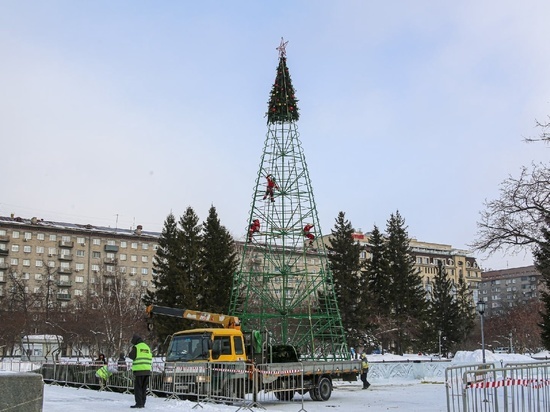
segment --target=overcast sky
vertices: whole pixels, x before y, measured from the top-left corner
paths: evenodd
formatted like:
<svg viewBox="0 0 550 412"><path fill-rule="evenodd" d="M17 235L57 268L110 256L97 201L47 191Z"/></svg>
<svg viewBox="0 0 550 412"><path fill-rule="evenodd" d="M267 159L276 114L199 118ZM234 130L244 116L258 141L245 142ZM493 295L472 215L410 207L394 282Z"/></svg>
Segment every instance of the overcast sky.
<svg viewBox="0 0 550 412"><path fill-rule="evenodd" d="M398 210L407 222L409 235L423 241L447 244L465 250L474 239L484 200L497 198L500 183L510 175L517 176L521 166L547 159L548 148L540 144L525 144L522 139L539 135L535 120L547 121L550 110L550 3L546 1L385 1L142 1L47 1L1 0L0 5L0 146L2 168L0 214L128 228L141 224L147 230L161 230L168 212L180 217L189 205L203 221L214 204L222 221L235 237L243 240L267 129L265 112L278 61L277 49L282 36L288 41L286 58L302 114L298 126L312 182L322 233L329 234L339 210L344 212L355 228L370 231L375 224L384 230L390 214ZM485 257L476 253L482 267L497 269L531 264L530 255Z"/></svg>

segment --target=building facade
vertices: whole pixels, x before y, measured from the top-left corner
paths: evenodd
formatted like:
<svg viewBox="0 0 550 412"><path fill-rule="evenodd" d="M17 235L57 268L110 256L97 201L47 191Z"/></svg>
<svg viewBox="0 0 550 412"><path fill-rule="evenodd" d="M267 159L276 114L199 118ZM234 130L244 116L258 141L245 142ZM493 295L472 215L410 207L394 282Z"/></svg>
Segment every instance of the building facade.
<svg viewBox="0 0 550 412"><path fill-rule="evenodd" d="M126 274L130 277L132 286L149 287L152 279L153 259L156 252L159 233L144 231L141 225L132 230L46 221L36 218L26 219L13 217L0 217L0 298L8 296L14 281L24 284L26 293L37 293L47 281L54 284L55 298L61 306L65 306L76 297L84 295L91 285L97 282L99 276L114 276L115 272Z"/></svg>
<svg viewBox="0 0 550 412"><path fill-rule="evenodd" d="M498 315L506 313L511 308L518 305L525 304L534 299L539 299L542 285L540 273L532 266L489 271L483 272L482 279L479 286L480 298L486 302L486 316Z"/></svg>

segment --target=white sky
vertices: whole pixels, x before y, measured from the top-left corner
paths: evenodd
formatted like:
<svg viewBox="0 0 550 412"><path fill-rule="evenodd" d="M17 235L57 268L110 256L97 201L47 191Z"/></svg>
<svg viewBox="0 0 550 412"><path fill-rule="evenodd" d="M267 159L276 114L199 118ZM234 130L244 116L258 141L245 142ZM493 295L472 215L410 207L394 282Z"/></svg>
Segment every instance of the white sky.
<svg viewBox="0 0 550 412"><path fill-rule="evenodd" d="M467 249L477 232L476 223L484 200L497 197L499 184L510 175L518 175L521 166L547 159L547 146L523 143L523 137L539 135L534 120L546 121L550 111L550 24L550 4L547 0L434 2L314 1L110 1L47 1L5 0L0 3L0 146L2 154L0 214L129 228L140 223L147 230L160 230L170 210L178 217L191 205L203 221L211 204L216 207L222 222L236 238L243 240L267 128L264 116L278 61L277 48L281 37L289 41L286 56L302 114L298 125L312 182L323 234L329 233L339 211L344 211L356 229L370 231L375 223L383 230L391 213L398 209L407 222L410 237ZM497 269L531 264L530 256L477 256L482 267Z"/></svg>

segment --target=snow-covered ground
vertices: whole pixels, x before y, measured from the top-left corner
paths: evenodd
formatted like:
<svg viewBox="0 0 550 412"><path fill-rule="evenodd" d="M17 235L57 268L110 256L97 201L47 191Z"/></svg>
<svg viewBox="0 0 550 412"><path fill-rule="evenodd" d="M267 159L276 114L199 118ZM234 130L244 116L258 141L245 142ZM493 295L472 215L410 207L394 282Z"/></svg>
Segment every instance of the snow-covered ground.
<svg viewBox="0 0 550 412"><path fill-rule="evenodd" d="M390 410L436 412L447 410L446 389L443 380L425 379L421 380L397 379L390 381L377 382L371 379L372 386L367 390L362 390L360 381L355 384L337 382L330 401L324 402L314 402L307 394L303 398L297 395L292 403L261 403L268 410L274 412L299 412L302 408L310 412L319 412L332 408L346 412L365 411L378 412ZM133 395L57 386L44 385L44 412L90 412L104 410L111 412L127 411L134 402ZM156 411L176 409L190 409L197 404L193 402L148 397L146 410ZM486 362L495 364L499 367L506 363L535 361L529 356L510 354L495 354L486 350ZM374 365L380 362L391 362L411 360L430 360L420 355L410 355L403 357L392 355L371 355L368 360ZM482 350L472 352L458 352L449 365L463 363L482 363ZM206 412L228 412L237 410L238 406L211 404L201 404L203 408L195 408ZM546 352L533 356L541 359L548 356Z"/></svg>
<svg viewBox="0 0 550 412"><path fill-rule="evenodd" d="M307 394L304 398L303 408L307 411L314 412L333 410L347 412L363 411L378 412L392 410L434 412L447 411L445 385L441 384L423 384L419 382L402 383L397 385L373 385L367 390L362 390L360 382L355 385L348 384L335 387L331 398L325 402L313 402ZM43 412L81 412L104 411L115 412L130 411L129 407L134 404L133 395L113 393L46 385L44 391L44 407ZM194 402L148 397L145 410L153 411L176 410L190 410L195 406ZM262 404L269 412L299 412L302 408L301 396L297 396L293 402L283 403ZM223 412L237 411L238 407L218 404L200 404L204 407L194 409L206 412L216 411Z"/></svg>

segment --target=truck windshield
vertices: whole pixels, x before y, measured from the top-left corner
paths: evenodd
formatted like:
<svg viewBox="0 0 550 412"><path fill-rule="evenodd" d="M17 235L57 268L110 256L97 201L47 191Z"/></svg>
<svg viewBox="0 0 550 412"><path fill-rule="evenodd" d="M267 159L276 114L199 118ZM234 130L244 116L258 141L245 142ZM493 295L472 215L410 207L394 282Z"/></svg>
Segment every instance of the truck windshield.
<svg viewBox="0 0 550 412"><path fill-rule="evenodd" d="M171 362L182 361L182 362L207 359L209 358L209 349L208 344L211 338L208 334L198 334L192 335L175 335L171 341L167 354L166 361Z"/></svg>

